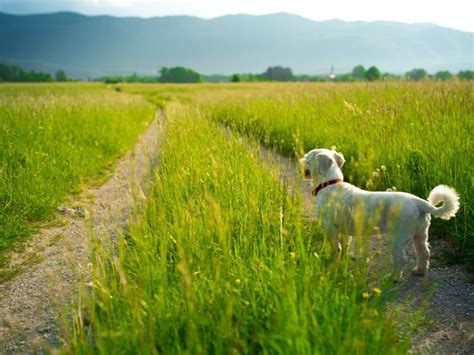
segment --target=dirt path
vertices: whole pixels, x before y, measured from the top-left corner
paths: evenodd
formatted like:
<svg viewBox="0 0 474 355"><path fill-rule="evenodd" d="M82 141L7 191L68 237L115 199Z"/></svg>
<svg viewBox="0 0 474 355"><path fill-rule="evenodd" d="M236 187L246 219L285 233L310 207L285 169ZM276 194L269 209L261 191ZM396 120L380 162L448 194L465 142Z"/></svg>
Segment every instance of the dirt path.
<svg viewBox="0 0 474 355"><path fill-rule="evenodd" d="M0 285L0 353L44 353L56 348L61 344L60 316L63 309L72 303L76 294L78 280L87 277L89 257L88 241L92 233L100 235L112 235L123 228L137 196L143 195L144 184L157 152L160 133L163 120L162 114L158 113L156 118L145 133L141 137L135 148L119 161L110 179L100 187L88 189L77 199L58 209L58 226L44 229L29 242L26 251L12 258L11 268L24 267L25 271L12 279Z"/></svg>
<svg viewBox="0 0 474 355"><path fill-rule="evenodd" d="M474 354L474 288L473 275L467 272L462 265L445 266L438 260L445 250L449 247L449 243L445 238L439 237L430 239L431 249L431 267L426 277L418 277L411 274L410 270L415 264L415 253L410 245L407 250L409 259L403 278L393 291L400 294L398 305L407 312L414 313L422 304L427 306L422 325L422 331L414 336L412 353L431 354ZM262 148L262 155L277 164L280 168L282 179L287 179L291 185L297 186L304 198L304 209L306 218L314 219L315 200L311 194L312 188L310 180L296 179L295 174L297 167L294 161ZM372 270L371 278L387 273L389 265L388 254L383 237L375 236L376 241L372 236L372 251L376 270ZM381 255L376 257L377 251L381 251Z"/></svg>
<svg viewBox="0 0 474 355"><path fill-rule="evenodd" d="M117 165L116 169L109 181L100 187L86 190L79 199L72 201L58 212L58 220L62 225L45 229L31 240L26 251L12 259L12 267L24 267L26 271L0 286L0 353L43 353L58 347L61 342L60 315L62 309L73 302L78 279L87 277L88 267L88 241L92 233L111 235L124 228L126 218L134 204L135 198L140 195L151 165L150 158L156 156L163 117L159 116L153 123L132 152L127 154ZM432 293L427 305L426 318L431 324L425 330L414 337L413 353L456 354L474 354L474 284L469 281L473 278L460 266L441 266L435 259L447 246L446 240L431 240L433 265L426 277L420 278L407 274L400 283L400 303L410 311L417 308ZM309 181L301 181L295 178L296 167L295 162L263 149L261 154L279 166L282 179L288 179L293 186L297 185L304 198L304 205L307 218L313 218L314 202ZM409 266L414 265L414 253L409 253Z"/></svg>

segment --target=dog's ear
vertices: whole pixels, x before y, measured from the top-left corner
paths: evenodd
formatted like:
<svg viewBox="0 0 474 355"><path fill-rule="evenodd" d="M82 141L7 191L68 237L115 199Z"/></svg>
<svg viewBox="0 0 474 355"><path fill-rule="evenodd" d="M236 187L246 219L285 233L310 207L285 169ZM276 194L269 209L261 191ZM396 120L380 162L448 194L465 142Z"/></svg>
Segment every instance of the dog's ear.
<svg viewBox="0 0 474 355"><path fill-rule="evenodd" d="M317 167L319 175L324 175L334 162L328 155L324 154L321 154L316 157L317 161Z"/></svg>
<svg viewBox="0 0 474 355"><path fill-rule="evenodd" d="M310 171L308 167L308 165L306 159L306 154L305 157L300 159L299 160L299 165L302 176L306 177L310 177L311 175Z"/></svg>
<svg viewBox="0 0 474 355"><path fill-rule="evenodd" d="M345 161L343 154L335 151L333 151L333 153L335 160L339 167L340 168L344 165Z"/></svg>

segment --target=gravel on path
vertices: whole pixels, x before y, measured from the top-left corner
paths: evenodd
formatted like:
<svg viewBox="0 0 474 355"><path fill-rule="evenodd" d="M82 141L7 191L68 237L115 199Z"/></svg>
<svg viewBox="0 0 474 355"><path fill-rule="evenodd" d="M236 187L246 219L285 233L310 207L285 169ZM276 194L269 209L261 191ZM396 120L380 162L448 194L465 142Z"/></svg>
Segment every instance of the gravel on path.
<svg viewBox="0 0 474 355"><path fill-rule="evenodd" d="M67 206L59 207L55 221L56 226L44 228L28 242L26 250L13 256L9 267L13 270L20 268L25 269L21 273L0 285L0 354L21 353L52 353L61 346L63 332L61 328L64 324L65 310L72 307L77 298L79 283L87 280L89 264L89 241L92 235L111 235L119 233L123 228L137 198L144 195L143 191L158 152L160 136L162 132L163 114L158 112L155 119L132 150L127 153L117 164L109 180L99 187L86 189L78 198L71 199Z"/></svg>

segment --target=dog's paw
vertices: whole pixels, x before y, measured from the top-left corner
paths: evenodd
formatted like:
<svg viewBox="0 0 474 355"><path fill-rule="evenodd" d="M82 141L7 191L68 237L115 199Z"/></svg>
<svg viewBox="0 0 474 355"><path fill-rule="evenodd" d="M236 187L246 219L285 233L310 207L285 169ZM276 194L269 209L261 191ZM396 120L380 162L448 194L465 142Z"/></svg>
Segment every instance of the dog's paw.
<svg viewBox="0 0 474 355"><path fill-rule="evenodd" d="M416 267L412 269L412 274L418 276L424 276L426 272L426 270L421 270Z"/></svg>

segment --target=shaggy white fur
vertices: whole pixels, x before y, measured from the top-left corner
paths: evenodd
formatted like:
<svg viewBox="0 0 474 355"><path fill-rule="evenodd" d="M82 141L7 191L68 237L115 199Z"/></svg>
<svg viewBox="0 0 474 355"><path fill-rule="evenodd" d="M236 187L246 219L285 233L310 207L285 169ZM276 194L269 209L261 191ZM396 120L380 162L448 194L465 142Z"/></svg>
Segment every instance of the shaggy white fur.
<svg viewBox="0 0 474 355"><path fill-rule="evenodd" d="M342 154L332 150L324 149L314 149L307 153L300 161L305 170L309 170L314 186L323 186L316 194L316 215L328 237L336 248L346 250L350 241L350 236L369 235L376 229L389 237L392 253L392 278L397 281L401 276L403 266L406 262L405 248L411 240L416 251L417 263L413 271L416 275L423 275L429 266L429 257L428 230L430 225L431 215L444 219L449 219L455 215L459 208L459 197L454 189L445 185L439 185L432 190L427 201L411 194L402 192L371 192L360 189L348 183L335 181L344 179L341 169L345 161ZM440 202L444 202L440 207L436 207ZM330 180L332 185L325 186Z"/></svg>

